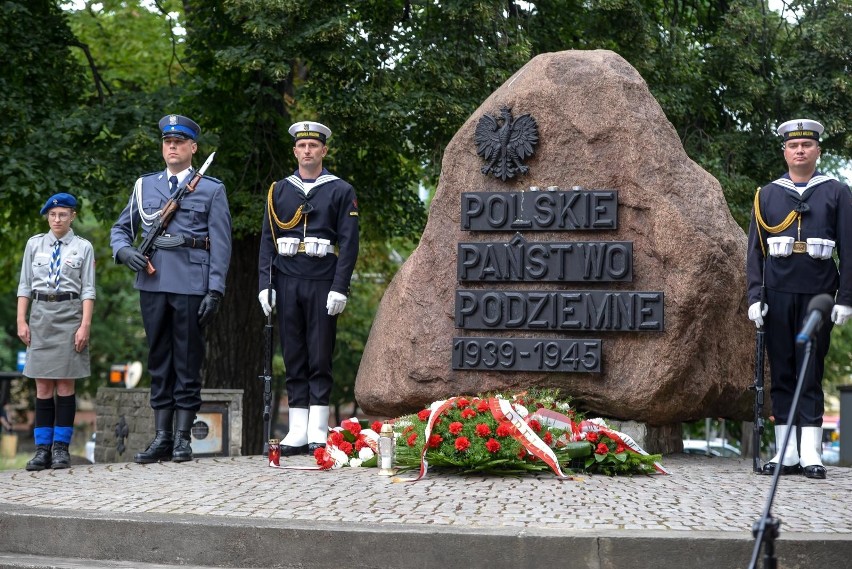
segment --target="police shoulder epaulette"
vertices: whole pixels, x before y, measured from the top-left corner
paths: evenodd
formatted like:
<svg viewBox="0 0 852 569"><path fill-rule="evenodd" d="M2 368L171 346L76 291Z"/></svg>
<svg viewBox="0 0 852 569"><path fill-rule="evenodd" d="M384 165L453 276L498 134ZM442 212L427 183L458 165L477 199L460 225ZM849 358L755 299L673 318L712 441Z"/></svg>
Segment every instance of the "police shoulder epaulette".
<svg viewBox="0 0 852 569"><path fill-rule="evenodd" d="M208 180L221 184L223 182L222 181L214 177L205 174L201 176L203 177L201 178Z"/></svg>
<svg viewBox="0 0 852 569"><path fill-rule="evenodd" d="M41 233L34 235L29 238L28 241L32 241L37 239L41 239L46 233Z"/></svg>
<svg viewBox="0 0 852 569"><path fill-rule="evenodd" d="M162 174L163 172L163 170L157 170L159 171L155 171L148 173L143 174L139 177L142 178L149 177L155 175Z"/></svg>

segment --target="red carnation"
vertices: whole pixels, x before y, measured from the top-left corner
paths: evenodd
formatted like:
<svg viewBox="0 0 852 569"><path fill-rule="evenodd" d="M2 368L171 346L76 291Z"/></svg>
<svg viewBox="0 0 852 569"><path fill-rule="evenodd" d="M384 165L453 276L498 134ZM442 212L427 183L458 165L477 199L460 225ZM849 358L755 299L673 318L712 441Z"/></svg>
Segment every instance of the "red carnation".
<svg viewBox="0 0 852 569"><path fill-rule="evenodd" d="M379 421L374 421L371 425L371 429L377 433L379 433L383 424L383 422Z"/></svg>
<svg viewBox="0 0 852 569"><path fill-rule="evenodd" d="M417 413L417 415L419 420L424 422L427 421L431 413L431 409L424 409Z"/></svg>
<svg viewBox="0 0 852 569"><path fill-rule="evenodd" d="M448 430L451 434L456 435L457 435L461 432L463 428L463 424L460 422L452 422L449 426Z"/></svg>
<svg viewBox="0 0 852 569"><path fill-rule="evenodd" d="M406 442L409 447L414 447L417 439L417 433L413 433L407 438Z"/></svg>
<svg viewBox="0 0 852 569"><path fill-rule="evenodd" d="M534 431L536 432L540 432L541 430L541 425L538 421L534 419L530 419L528 422L529 427Z"/></svg>
<svg viewBox="0 0 852 569"><path fill-rule="evenodd" d="M499 424L496 432L497 436L504 437L511 436L513 430L513 426L510 422L504 421Z"/></svg>
<svg viewBox="0 0 852 569"><path fill-rule="evenodd" d="M470 401L463 397L461 397L455 400L456 405L459 409L463 409L469 406L470 405Z"/></svg>
<svg viewBox="0 0 852 569"><path fill-rule="evenodd" d="M343 441L340 445L338 445L339 450L340 450L348 456L353 450L353 445L347 441Z"/></svg>
<svg viewBox="0 0 852 569"><path fill-rule="evenodd" d="M470 441L465 437L459 437L455 442L455 446L456 450L462 452L467 450L470 446Z"/></svg>
<svg viewBox="0 0 852 569"><path fill-rule="evenodd" d="M443 439L440 435L432 434L429 439L428 444L428 448L438 448L443 441Z"/></svg>
<svg viewBox="0 0 852 569"><path fill-rule="evenodd" d="M597 433L593 432L587 432L586 435L586 440L591 443L594 443L598 441L598 437Z"/></svg>
<svg viewBox="0 0 852 569"><path fill-rule="evenodd" d="M327 452L326 448L322 447L315 450L314 455L315 460L317 464L322 470L326 470L331 469L334 465L334 461Z"/></svg>
<svg viewBox="0 0 852 569"><path fill-rule="evenodd" d="M628 449L627 448L624 444L619 442L616 447L616 453L621 453L626 451Z"/></svg>
<svg viewBox="0 0 852 569"><path fill-rule="evenodd" d="M341 426L345 429L349 431L353 434L357 436L360 432L362 428L360 424L357 420L345 420L341 422Z"/></svg>
<svg viewBox="0 0 852 569"><path fill-rule="evenodd" d="M469 407L466 407L461 413L462 418L467 419L474 418L477 414L475 410Z"/></svg>
<svg viewBox="0 0 852 569"><path fill-rule="evenodd" d="M489 407L488 402L485 400L478 400L476 404L476 408L479 412L483 412L488 411Z"/></svg>
<svg viewBox="0 0 852 569"><path fill-rule="evenodd" d="M411 425L409 425L403 428L403 434L407 434L413 431L414 431L414 427Z"/></svg>
<svg viewBox="0 0 852 569"><path fill-rule="evenodd" d="M477 435L484 438L491 435L491 430L488 425L483 423L478 423L475 430Z"/></svg>
<svg viewBox="0 0 852 569"><path fill-rule="evenodd" d="M501 445L495 438L490 438L485 444L486 449L491 453L496 453L501 449Z"/></svg>
<svg viewBox="0 0 852 569"><path fill-rule="evenodd" d="M605 443L599 443L595 449L595 453L603 455L608 453L609 449Z"/></svg>
<svg viewBox="0 0 852 569"><path fill-rule="evenodd" d="M356 451L359 451L364 448L369 446L364 439L365 438L359 437L355 442L354 447Z"/></svg>
<svg viewBox="0 0 852 569"><path fill-rule="evenodd" d="M338 431L332 431L328 437L328 442L334 446L339 446L344 440L343 435Z"/></svg>
<svg viewBox="0 0 852 569"><path fill-rule="evenodd" d="M553 442L553 438L552 433L549 431L545 433L543 440L547 445L551 445Z"/></svg>

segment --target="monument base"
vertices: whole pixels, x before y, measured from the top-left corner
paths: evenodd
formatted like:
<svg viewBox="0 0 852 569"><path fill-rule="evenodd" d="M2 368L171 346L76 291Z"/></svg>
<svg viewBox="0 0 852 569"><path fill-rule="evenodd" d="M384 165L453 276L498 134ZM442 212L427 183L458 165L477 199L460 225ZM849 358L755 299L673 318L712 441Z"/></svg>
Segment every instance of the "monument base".
<svg viewBox="0 0 852 569"><path fill-rule="evenodd" d="M679 423L670 425L654 426L635 421L620 421L607 419L607 424L615 430L629 435L643 449L650 454L666 454L679 453L683 451L682 434L682 427Z"/></svg>
<svg viewBox="0 0 852 569"><path fill-rule="evenodd" d="M144 450L154 436L154 415L149 403L149 389L126 389L110 387L100 387L97 392L96 403L96 432L95 463L132 462L135 454ZM243 390L225 389L201 389L202 405L192 429L191 445L194 457L217 456L240 456L242 445L242 402Z"/></svg>

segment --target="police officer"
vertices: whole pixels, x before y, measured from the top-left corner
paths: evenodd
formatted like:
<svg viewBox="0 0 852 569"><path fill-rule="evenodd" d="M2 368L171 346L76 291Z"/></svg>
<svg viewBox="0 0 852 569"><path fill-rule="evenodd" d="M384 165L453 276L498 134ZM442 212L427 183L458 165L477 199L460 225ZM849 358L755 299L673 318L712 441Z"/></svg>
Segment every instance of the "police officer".
<svg viewBox="0 0 852 569"><path fill-rule="evenodd" d="M317 122L306 121L293 124L288 131L294 139L294 153L299 167L291 176L270 185L259 255L259 301L266 316L276 307L285 366L289 411L289 432L281 442L281 454L287 456L314 451L325 446L328 430L329 402L332 385L332 357L335 341L337 317L345 308L359 246L358 210L355 192L352 186L322 167L328 149L325 141L332 135L329 128Z"/></svg>
<svg viewBox="0 0 852 569"><path fill-rule="evenodd" d="M18 336L28 347L23 376L35 378L36 394L34 434L36 446L35 456L26 464L26 470L62 469L70 466L69 445L72 439L76 410L75 379L89 377L90 370L89 340L95 295L95 260L92 244L76 235L71 226L76 217L77 201L71 194L59 193L49 198L39 212L49 221L50 231L33 236L28 241L25 249L17 294L17 322Z"/></svg>
<svg viewBox="0 0 852 569"><path fill-rule="evenodd" d="M165 204L178 188L188 184L196 174L190 163L196 151L200 127L188 117L168 114L159 121L165 170L143 175L137 180L129 201L111 230L111 245L116 262L125 265L137 273L135 286L140 292L140 306L149 347L148 370L151 376L150 404L154 411L156 435L146 450L135 455L135 462L146 463L168 460L183 462L193 459L190 443L191 428L201 404L200 370L204 355L203 329L217 312L225 290L225 282L231 254L231 219L224 183L214 178L203 176L193 192L185 194L167 228L167 234L157 238L155 250L149 260L132 245L137 234L146 235L158 219ZM146 269L149 261L154 269L153 273Z"/></svg>
<svg viewBox="0 0 852 569"><path fill-rule="evenodd" d="M795 338L803 323L810 300L820 294L837 295L831 315L832 323L842 325L852 316L852 195L846 185L815 170L820 153L819 139L825 128L819 122L806 119L795 119L781 124L777 131L784 139L784 157L788 167L787 173L759 190L755 198L749 234L747 265L749 317L758 328L766 324L767 353L770 361L772 412L776 422L775 437L779 451L763 468L764 473L772 475L780 463L783 474L803 473L807 478L824 479L827 473L820 459L824 405L824 396L821 383L824 369L824 359L829 349L831 323L822 326L815 338L813 352L805 374L797 416L789 416L803 358L803 346L796 345ZM794 426L799 427L801 453L796 448L796 432L791 433L788 447L780 448L788 429ZM840 272L832 257L835 251L840 261ZM765 302L761 301L761 286L766 290Z"/></svg>

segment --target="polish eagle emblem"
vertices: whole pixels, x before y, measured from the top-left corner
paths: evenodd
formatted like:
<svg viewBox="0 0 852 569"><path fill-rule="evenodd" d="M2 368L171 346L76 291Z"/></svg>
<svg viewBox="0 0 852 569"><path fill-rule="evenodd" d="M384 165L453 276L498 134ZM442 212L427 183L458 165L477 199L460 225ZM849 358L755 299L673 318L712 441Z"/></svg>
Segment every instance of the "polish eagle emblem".
<svg viewBox="0 0 852 569"><path fill-rule="evenodd" d="M525 174L530 169L522 162L533 155L535 146L538 142L538 132L536 120L528 113L513 119L509 106L503 106L499 115L483 114L476 127L474 136L477 152L485 161L485 165L480 169L483 174L493 173L494 176L503 180L514 177L516 173Z"/></svg>

